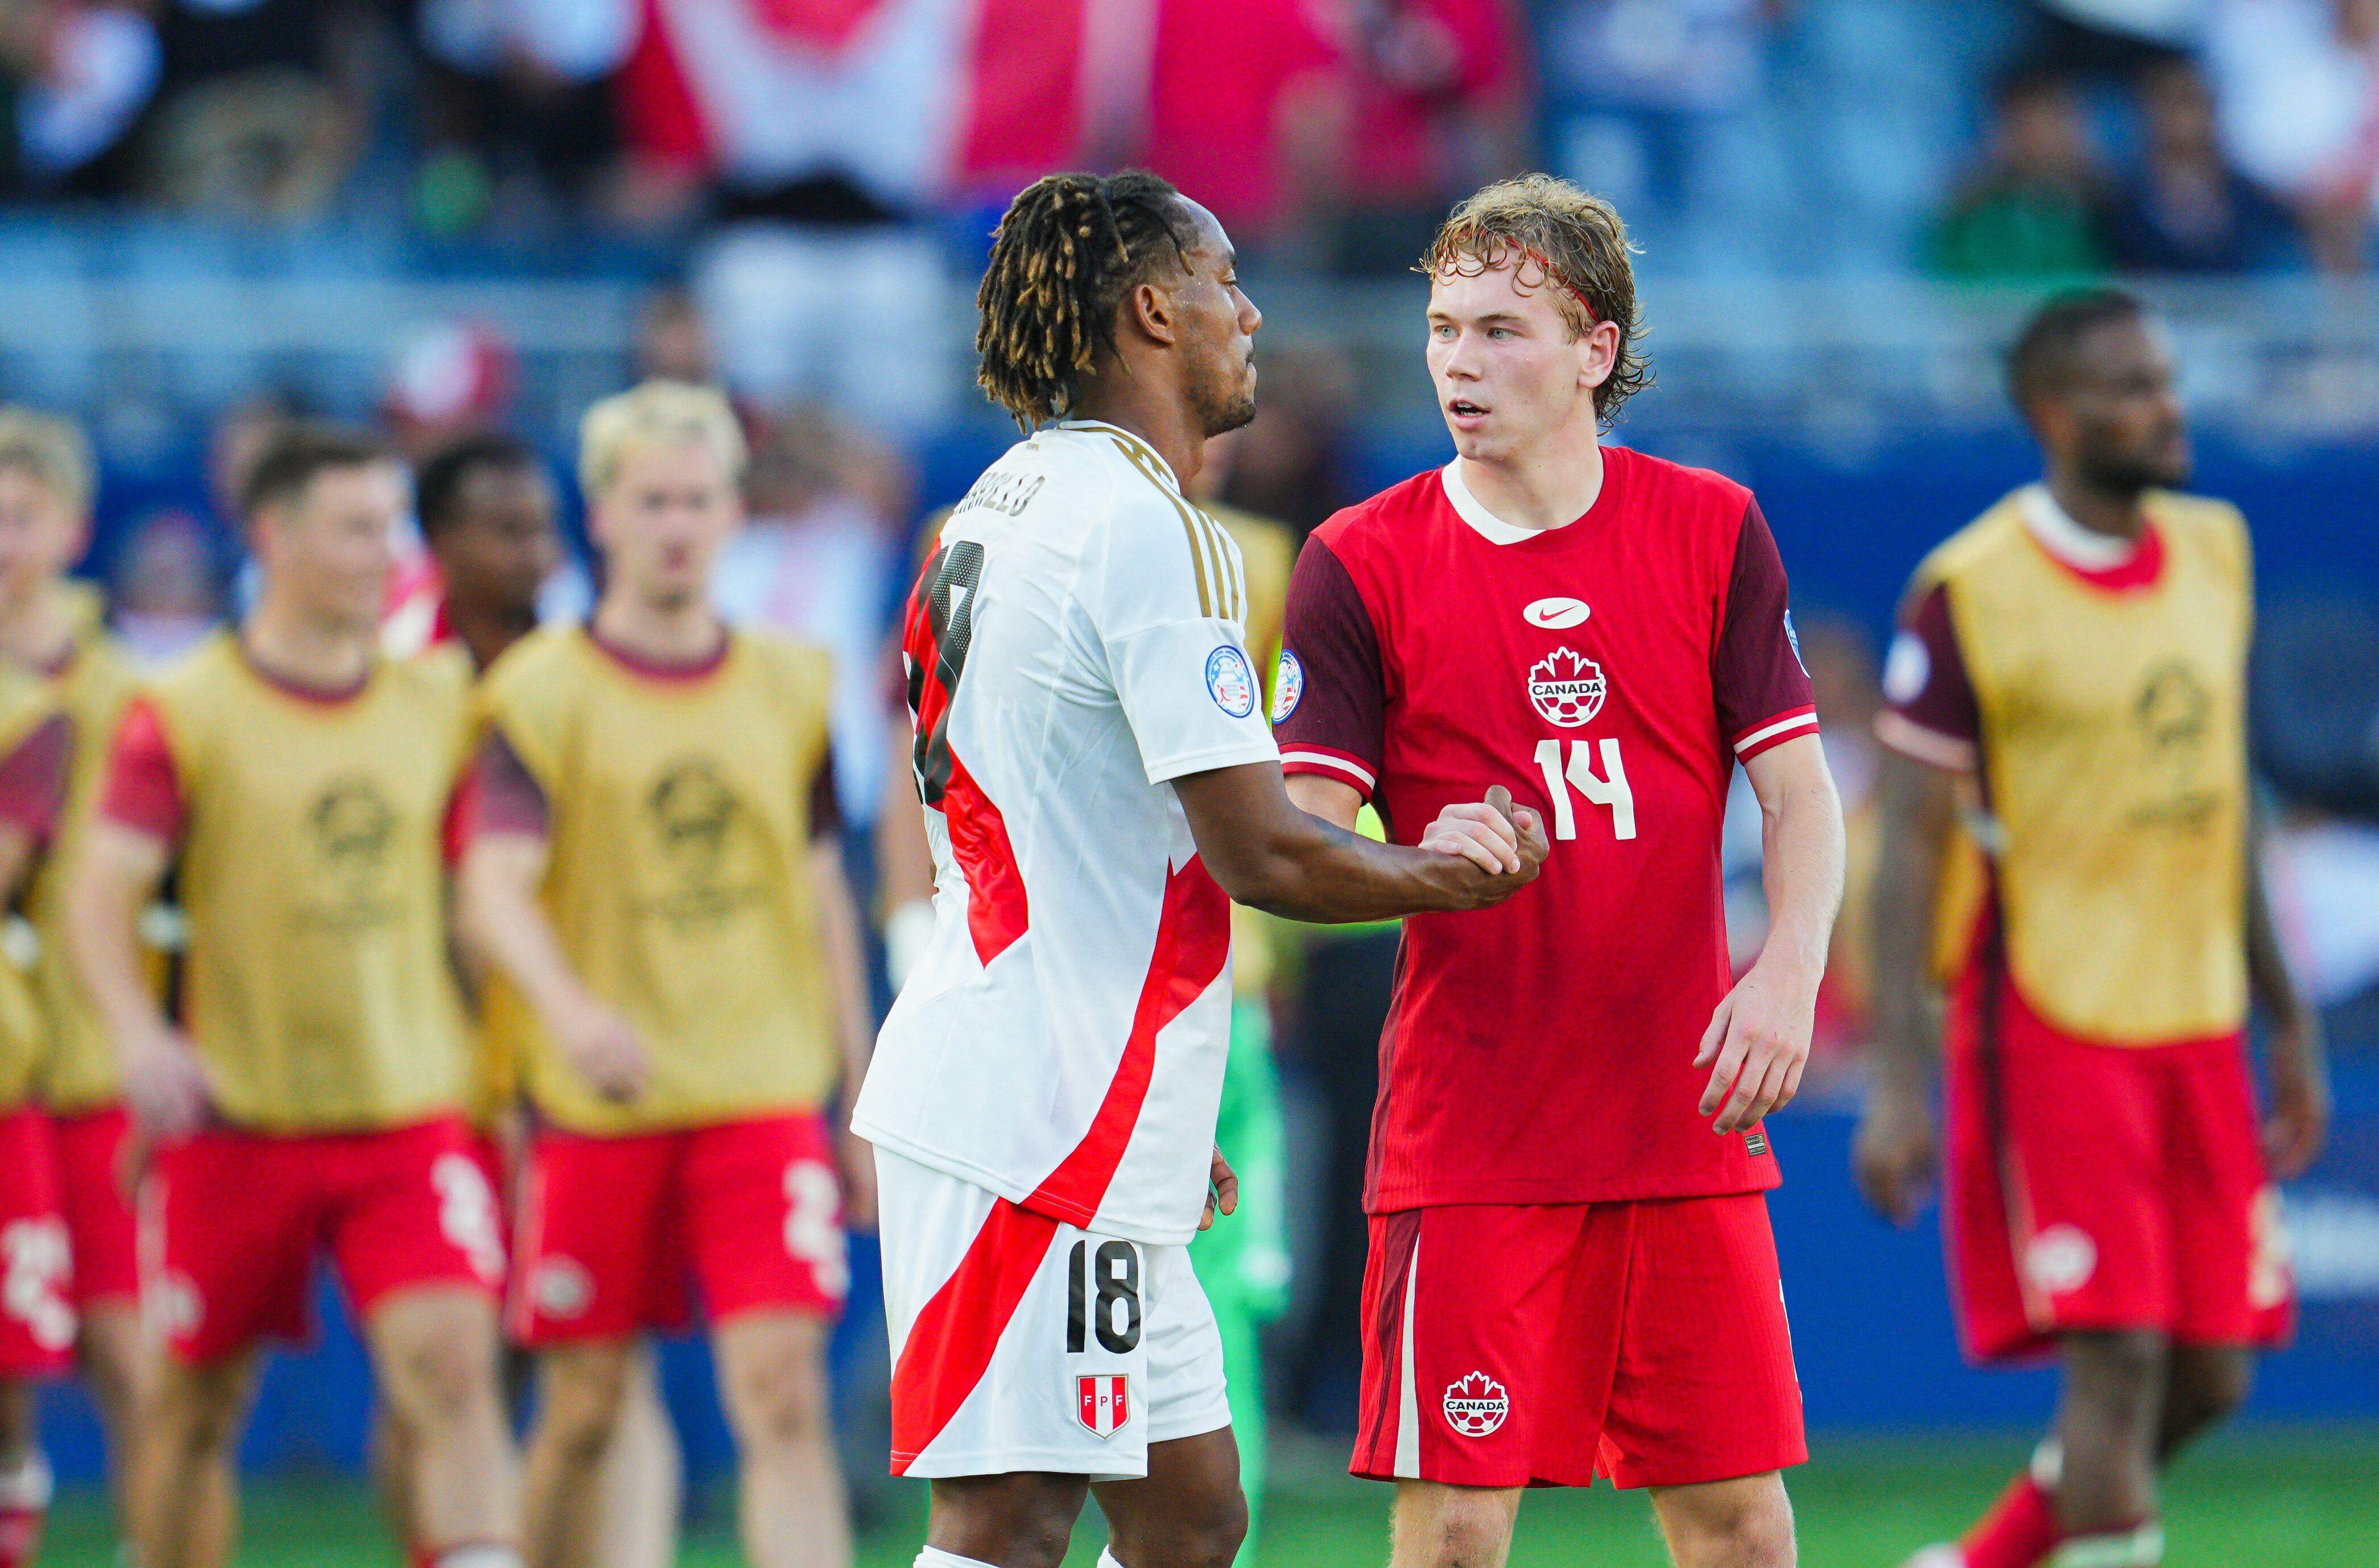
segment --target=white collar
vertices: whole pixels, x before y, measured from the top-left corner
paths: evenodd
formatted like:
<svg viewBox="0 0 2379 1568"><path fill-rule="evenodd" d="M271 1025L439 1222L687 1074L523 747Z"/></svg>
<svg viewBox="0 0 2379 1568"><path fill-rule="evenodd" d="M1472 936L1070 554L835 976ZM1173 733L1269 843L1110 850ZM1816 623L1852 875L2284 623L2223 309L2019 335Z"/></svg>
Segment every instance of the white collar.
<svg viewBox="0 0 2379 1568"><path fill-rule="evenodd" d="M2059 504L2045 484L2035 482L2024 487L2017 496L2021 515L2029 532L2047 552L2072 567L2087 572L2103 572L2127 564L2140 549L2140 541L2100 533L2080 525Z"/></svg>
<svg viewBox="0 0 2379 1568"><path fill-rule="evenodd" d="M1448 501L1461 520L1491 544L1510 545L1539 537L1549 530L1525 528L1507 523L1497 517L1476 498L1461 476L1458 458L1448 463L1441 471L1442 483Z"/></svg>
<svg viewBox="0 0 2379 1568"><path fill-rule="evenodd" d="M1079 432L1100 432L1122 439L1153 459L1165 480L1177 493L1180 493L1179 482L1166 460L1145 440L1121 428L1105 422L1087 419L1069 419L1058 422L1058 428Z"/></svg>

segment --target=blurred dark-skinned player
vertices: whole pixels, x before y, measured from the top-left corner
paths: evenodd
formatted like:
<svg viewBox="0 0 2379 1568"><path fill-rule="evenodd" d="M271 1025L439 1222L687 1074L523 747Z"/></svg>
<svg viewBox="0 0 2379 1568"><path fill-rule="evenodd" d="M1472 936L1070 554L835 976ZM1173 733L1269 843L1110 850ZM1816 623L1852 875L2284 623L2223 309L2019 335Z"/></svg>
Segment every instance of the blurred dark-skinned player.
<svg viewBox="0 0 2379 1568"><path fill-rule="evenodd" d="M2064 1387L2054 1435L1962 1542L1925 1549L1909 1568L2156 1568L2163 1557L2156 1475L2172 1456L2243 1402L2257 1349L2286 1340L2295 1301L2275 1185L2305 1170L2325 1134L2329 1095L2316 1017L2286 973L2264 895L2246 744L2246 661L2252 635L2252 562L2244 519L2227 502L2183 494L2192 458L2165 332L2134 297L2095 288L2055 298L2034 318L2011 355L2011 393L2042 447L2046 471L1928 555L1911 583L1883 679L1880 855L1873 904L1878 1034L1876 1079L1854 1153L1860 1183L1879 1211L1905 1222L1938 1166L1961 1333L1978 1362L2057 1356ZM2271 1103L2260 1125L2245 1047L2251 1000L2269 1017ZM1937 1130L1930 1092L1938 1027L1946 1088L1946 1139ZM1945 1028L1936 1024L1929 992L1937 972L1951 982Z"/></svg>

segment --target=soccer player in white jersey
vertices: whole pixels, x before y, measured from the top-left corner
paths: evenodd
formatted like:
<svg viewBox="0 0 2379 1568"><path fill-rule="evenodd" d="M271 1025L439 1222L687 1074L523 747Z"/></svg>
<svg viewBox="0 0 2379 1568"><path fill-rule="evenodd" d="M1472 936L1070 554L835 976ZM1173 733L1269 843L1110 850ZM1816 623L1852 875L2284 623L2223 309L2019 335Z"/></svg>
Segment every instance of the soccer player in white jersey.
<svg viewBox="0 0 2379 1568"><path fill-rule="evenodd" d="M960 502L912 596L904 631L918 784L936 863L936 930L884 1029L853 1126L876 1147L893 1376L893 1470L934 1480L924 1568L1055 1568L1091 1486L1111 1527L1105 1562L1126 1568L1225 1568L1246 1527L1214 1322L1186 1257L1190 1236L1235 1201L1235 1181L1212 1142L1229 1024L1228 900L1318 922L1483 908L1530 881L1547 849L1542 822L1502 795L1446 808L1413 849L1370 842L1292 806L1243 642L1244 577L1235 545L1183 496L1209 439L1252 416L1257 311L1237 285L1231 245L1213 216L1153 175L1049 176L1020 194L999 226L980 295L981 382L1028 433Z"/></svg>

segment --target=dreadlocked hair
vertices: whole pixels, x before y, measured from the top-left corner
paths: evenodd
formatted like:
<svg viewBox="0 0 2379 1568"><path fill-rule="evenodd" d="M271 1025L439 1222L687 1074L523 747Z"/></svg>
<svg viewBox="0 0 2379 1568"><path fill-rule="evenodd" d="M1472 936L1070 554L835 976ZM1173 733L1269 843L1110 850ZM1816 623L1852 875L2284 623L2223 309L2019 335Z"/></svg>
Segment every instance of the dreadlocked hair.
<svg viewBox="0 0 2379 1568"><path fill-rule="evenodd" d="M1017 195L994 233L988 264L978 291L978 383L1026 431L1064 416L1075 402L1080 377L1114 348L1117 310L1131 290L1155 274L1160 265L1178 266L1196 241L1185 222L1177 187L1151 173L1129 171L1107 177L1074 173L1047 175Z"/></svg>

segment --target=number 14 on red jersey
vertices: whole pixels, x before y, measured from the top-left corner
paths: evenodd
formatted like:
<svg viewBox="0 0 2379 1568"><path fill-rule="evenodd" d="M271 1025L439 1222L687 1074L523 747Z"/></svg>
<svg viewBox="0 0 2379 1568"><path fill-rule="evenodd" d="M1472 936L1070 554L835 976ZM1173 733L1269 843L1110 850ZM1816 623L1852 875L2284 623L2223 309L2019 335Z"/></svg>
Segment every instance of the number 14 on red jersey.
<svg viewBox="0 0 2379 1568"><path fill-rule="evenodd" d="M1606 737L1600 742L1602 774L1597 777L1591 742L1572 740L1564 769L1562 741L1551 737L1540 742L1534 754L1552 805L1554 832L1557 841L1577 838L1576 814L1570 794L1571 786L1591 804L1606 808L1611 812L1613 838L1627 841L1637 837L1634 800L1622 760L1619 740Z"/></svg>

